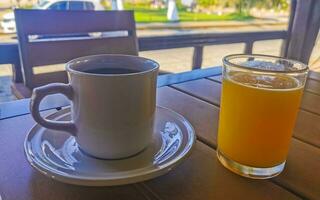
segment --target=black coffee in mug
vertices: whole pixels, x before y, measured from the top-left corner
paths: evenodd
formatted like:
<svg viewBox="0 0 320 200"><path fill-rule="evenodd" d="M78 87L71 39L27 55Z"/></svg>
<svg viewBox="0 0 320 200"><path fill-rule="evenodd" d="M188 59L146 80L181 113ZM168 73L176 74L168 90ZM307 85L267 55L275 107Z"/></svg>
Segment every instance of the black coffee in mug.
<svg viewBox="0 0 320 200"><path fill-rule="evenodd" d="M81 150L94 157L104 159L117 159L126 158L136 154L146 148L153 140L154 126L156 106L156 95L157 77L159 64L152 60L136 56L116 55L94 55L75 59L67 63L66 68L70 80L69 84L57 83L40 87L33 90L33 97L31 101L31 111L32 115L37 122L44 127L55 130L62 130L68 132L75 137L75 139ZM39 107L41 100L46 96L55 93L61 93L68 97L72 102L71 116L72 120L68 122L64 121L59 121L55 122L44 119L39 113ZM60 134L58 131L54 134Z"/></svg>
<svg viewBox="0 0 320 200"><path fill-rule="evenodd" d="M83 72L87 73L96 74L128 74L141 72L138 70L126 68L122 68L118 67L120 68L102 68L94 69L84 70Z"/></svg>

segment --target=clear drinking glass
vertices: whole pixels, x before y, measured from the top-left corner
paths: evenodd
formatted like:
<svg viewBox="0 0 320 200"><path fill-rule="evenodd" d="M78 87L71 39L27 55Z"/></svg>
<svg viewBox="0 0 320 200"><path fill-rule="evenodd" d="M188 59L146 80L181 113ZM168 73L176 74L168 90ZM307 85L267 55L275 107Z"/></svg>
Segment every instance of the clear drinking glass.
<svg viewBox="0 0 320 200"><path fill-rule="evenodd" d="M238 54L224 57L223 79L218 138L218 147L217 154L220 161L225 167L238 174L247 177L259 179L264 179L273 177L279 174L284 168L294 126L308 72L308 67L304 64L300 62L288 59L273 56L261 55L250 55Z"/></svg>

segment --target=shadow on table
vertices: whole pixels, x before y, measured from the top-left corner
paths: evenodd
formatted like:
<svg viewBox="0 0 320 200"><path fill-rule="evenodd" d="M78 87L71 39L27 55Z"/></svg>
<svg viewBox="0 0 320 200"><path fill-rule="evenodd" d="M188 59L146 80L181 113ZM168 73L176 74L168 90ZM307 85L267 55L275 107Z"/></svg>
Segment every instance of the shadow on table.
<svg viewBox="0 0 320 200"><path fill-rule="evenodd" d="M48 200L59 199L70 199L74 200L83 199L122 199L124 200L128 198L128 194L130 194L130 199L144 199L142 195L131 185L123 186L101 187L97 187L79 186L63 183L49 178L39 173L34 170L32 170L28 185L31 193L30 196L33 199L44 199Z"/></svg>

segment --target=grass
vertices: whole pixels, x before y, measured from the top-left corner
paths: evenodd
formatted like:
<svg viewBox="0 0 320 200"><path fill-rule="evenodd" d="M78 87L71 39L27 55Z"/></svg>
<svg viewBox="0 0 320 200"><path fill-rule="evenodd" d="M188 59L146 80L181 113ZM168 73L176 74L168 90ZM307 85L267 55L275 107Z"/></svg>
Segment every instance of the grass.
<svg viewBox="0 0 320 200"><path fill-rule="evenodd" d="M167 9L154 9L150 8L150 4L135 4L125 3L125 9L130 10L134 10L135 12L135 18L136 22L141 23L164 22L169 22L167 19L166 15L167 13ZM197 13L189 12L183 7L178 5L179 15L180 20L178 21L219 21L234 20L239 21L250 20L254 17L244 14L235 13L219 15L215 14ZM6 10L0 12L0 19L2 19L2 15L12 10ZM103 5L107 8L105 9L111 9L107 5ZM30 8L33 6L28 6L30 7L24 7L26 8Z"/></svg>
<svg viewBox="0 0 320 200"><path fill-rule="evenodd" d="M248 15L235 13L218 15L216 14L197 13L189 12L184 8L178 7L179 13L179 21L214 21L235 20L240 21L253 19L253 17ZM168 22L166 15L168 10L164 9L153 9L146 5L129 4L125 4L125 9L130 10L134 10L135 12L135 18L136 22L146 23L157 22Z"/></svg>

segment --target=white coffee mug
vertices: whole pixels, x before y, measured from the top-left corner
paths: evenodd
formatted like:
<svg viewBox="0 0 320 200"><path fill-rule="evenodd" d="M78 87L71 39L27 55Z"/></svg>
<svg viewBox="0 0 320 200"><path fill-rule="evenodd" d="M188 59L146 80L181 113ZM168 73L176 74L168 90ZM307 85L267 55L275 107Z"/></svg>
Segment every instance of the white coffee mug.
<svg viewBox="0 0 320 200"><path fill-rule="evenodd" d="M81 150L94 157L105 159L116 159L123 158L134 155L141 151L150 143L152 139L156 102L156 84L159 64L154 61L140 57L123 55L95 55L75 59L67 63L66 67L69 77L69 84L55 83L33 89L30 106L31 113L36 122L46 128L50 129L66 131L75 136L77 142ZM62 93L72 101L71 112L72 121L68 122L57 121L53 121L42 118L39 112L39 104L45 96L56 93Z"/></svg>

